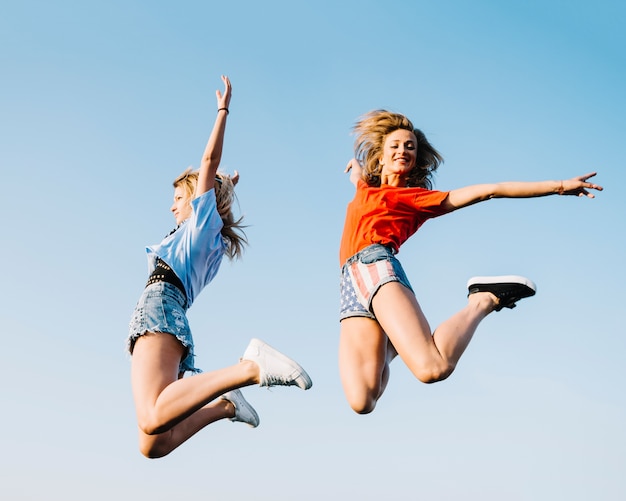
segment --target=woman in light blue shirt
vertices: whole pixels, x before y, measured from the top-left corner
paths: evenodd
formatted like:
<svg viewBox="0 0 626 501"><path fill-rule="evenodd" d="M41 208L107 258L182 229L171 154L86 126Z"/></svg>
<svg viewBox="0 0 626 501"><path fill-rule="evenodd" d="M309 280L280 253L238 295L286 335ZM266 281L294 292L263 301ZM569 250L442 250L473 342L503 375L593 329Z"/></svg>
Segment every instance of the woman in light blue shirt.
<svg viewBox="0 0 626 501"><path fill-rule="evenodd" d="M158 244L147 247L149 278L132 316L129 329L128 348L132 356L131 379L139 429L139 449L146 457L155 458L166 455L210 423L226 418L256 427L259 423L258 415L238 389L255 383L264 386L284 385L309 389L312 383L307 373L297 363L258 339L252 339L239 362L232 366L204 373L194 366L194 344L186 313L199 293L215 277L225 253L230 259L240 257L246 242L240 220L235 220L231 209L234 198L234 188L240 178L237 172L232 177L217 171L221 159L223 142L231 95L230 79L223 76L224 92L217 91L217 117L198 171L187 170L174 181L174 202L171 208L178 226ZM192 372L192 377L183 378L185 372Z"/></svg>

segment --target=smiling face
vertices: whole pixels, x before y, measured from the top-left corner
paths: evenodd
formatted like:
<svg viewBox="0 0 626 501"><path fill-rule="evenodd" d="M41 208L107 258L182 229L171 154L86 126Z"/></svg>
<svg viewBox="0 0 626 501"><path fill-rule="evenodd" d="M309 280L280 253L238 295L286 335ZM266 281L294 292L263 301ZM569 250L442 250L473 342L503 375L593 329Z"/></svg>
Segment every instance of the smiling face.
<svg viewBox="0 0 626 501"><path fill-rule="evenodd" d="M380 159L380 163L382 167L381 174L381 182L384 184L390 184L398 186L404 186L408 176L415 166L417 154L417 138L413 132L405 129L397 129L386 136L383 147L383 153Z"/></svg>
<svg viewBox="0 0 626 501"><path fill-rule="evenodd" d="M180 185L175 187L174 194L174 202L170 210L172 211L176 220L176 225L181 223L190 217L191 213L191 204L190 206L191 199L184 187L185 186Z"/></svg>

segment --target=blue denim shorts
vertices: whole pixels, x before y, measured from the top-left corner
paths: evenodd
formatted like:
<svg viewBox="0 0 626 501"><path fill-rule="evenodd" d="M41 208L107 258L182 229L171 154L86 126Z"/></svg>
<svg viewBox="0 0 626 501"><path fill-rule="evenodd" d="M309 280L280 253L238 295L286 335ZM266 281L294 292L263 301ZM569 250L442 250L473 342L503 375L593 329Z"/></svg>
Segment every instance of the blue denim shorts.
<svg viewBox="0 0 626 501"><path fill-rule="evenodd" d="M341 269L341 297L340 320L352 317L364 317L376 319L371 307L372 299L382 285L390 282L397 281L412 291L413 290L400 263L394 256L393 250L380 244L375 244L367 247L348 259Z"/></svg>
<svg viewBox="0 0 626 501"><path fill-rule="evenodd" d="M175 286L166 282L157 282L145 288L136 306L130 321L127 343L128 350L131 355L137 338L149 332L167 333L175 336L186 349L186 354L180 365L180 372L200 372L200 370L194 367L194 343L186 314L187 308L187 301L185 295Z"/></svg>

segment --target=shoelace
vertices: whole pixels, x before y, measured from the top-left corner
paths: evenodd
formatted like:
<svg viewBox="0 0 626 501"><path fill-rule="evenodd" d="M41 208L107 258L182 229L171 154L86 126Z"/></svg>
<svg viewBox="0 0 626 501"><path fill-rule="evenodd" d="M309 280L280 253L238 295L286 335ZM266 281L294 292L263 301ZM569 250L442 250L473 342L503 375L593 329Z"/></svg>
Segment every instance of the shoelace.
<svg viewBox="0 0 626 501"><path fill-rule="evenodd" d="M499 301L499 305L498 305L500 309L505 308L505 307L511 309L516 307L516 302L520 300L521 296L513 293L513 291L509 291L498 294Z"/></svg>

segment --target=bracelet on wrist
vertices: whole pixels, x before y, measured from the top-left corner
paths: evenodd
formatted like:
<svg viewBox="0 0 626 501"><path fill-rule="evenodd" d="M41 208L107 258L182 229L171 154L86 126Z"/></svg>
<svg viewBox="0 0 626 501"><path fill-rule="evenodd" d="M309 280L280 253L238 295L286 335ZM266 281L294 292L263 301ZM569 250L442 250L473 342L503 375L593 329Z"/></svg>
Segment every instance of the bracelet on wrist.
<svg viewBox="0 0 626 501"><path fill-rule="evenodd" d="M221 108L220 108L216 111L218 112L224 110L222 111L226 111L227 115L229 114L229 109L227 107L223 107Z"/></svg>

